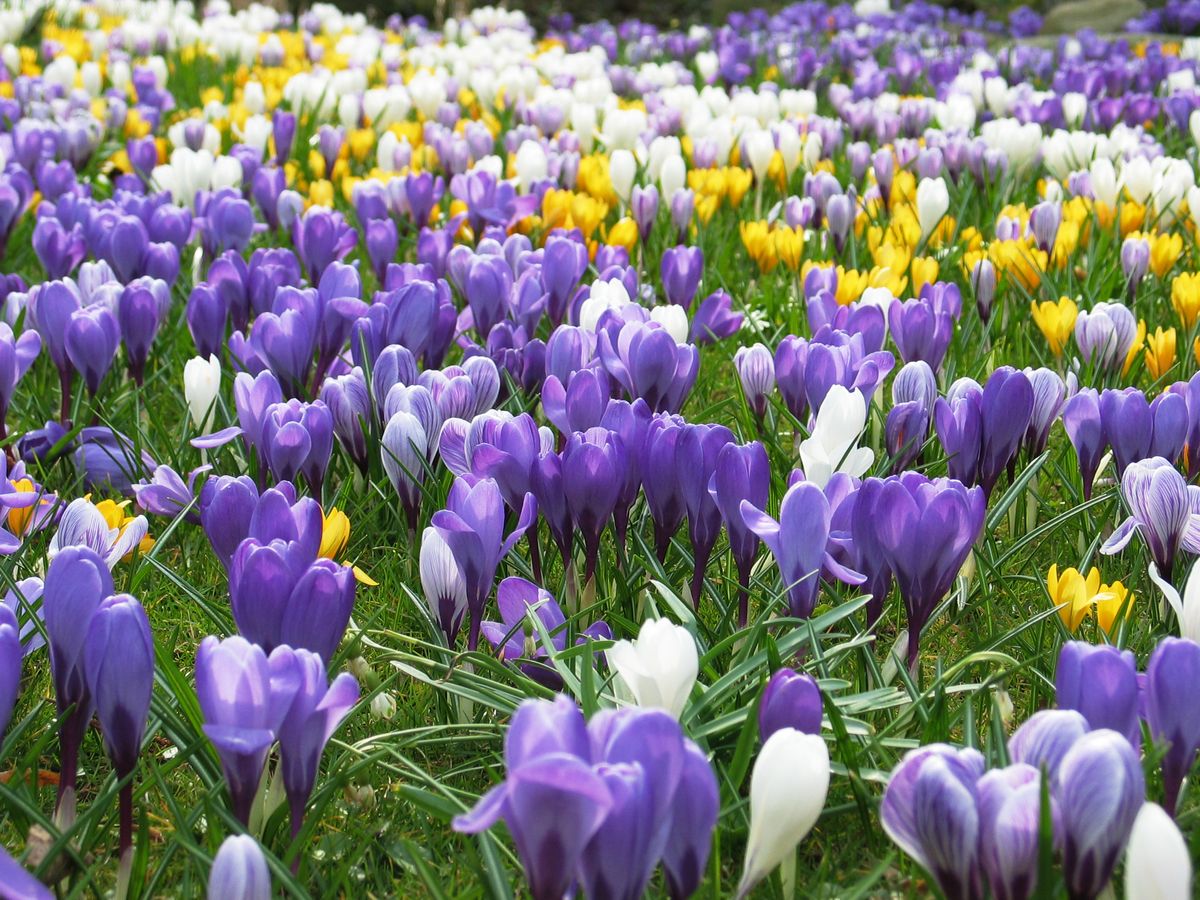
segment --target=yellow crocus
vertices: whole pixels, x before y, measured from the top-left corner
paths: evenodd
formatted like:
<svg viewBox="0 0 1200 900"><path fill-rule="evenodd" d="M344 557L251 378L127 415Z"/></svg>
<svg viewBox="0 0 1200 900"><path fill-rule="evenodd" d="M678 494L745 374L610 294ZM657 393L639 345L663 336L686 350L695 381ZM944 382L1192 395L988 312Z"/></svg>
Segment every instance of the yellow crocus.
<svg viewBox="0 0 1200 900"><path fill-rule="evenodd" d="M1046 583L1047 591L1065 626L1070 632L1074 633L1090 611L1094 598L1099 591L1101 582L1099 570L1094 567L1088 572L1086 578L1074 567L1067 569L1060 574L1055 563L1048 572Z"/></svg>
<svg viewBox="0 0 1200 900"><path fill-rule="evenodd" d="M1171 296L1171 304L1179 316L1184 329L1189 331L1193 328L1200 313L1200 273L1190 272L1181 274L1172 279Z"/></svg>
<svg viewBox="0 0 1200 900"><path fill-rule="evenodd" d="M610 245L621 246L630 251L638 242L638 231L637 224L631 217L623 217L607 231L605 242Z"/></svg>
<svg viewBox="0 0 1200 900"><path fill-rule="evenodd" d="M332 507L326 514L323 510L323 523L321 540L318 556L329 559L333 559L343 553L348 543L350 534L350 522L348 516L336 507Z"/></svg>
<svg viewBox="0 0 1200 900"><path fill-rule="evenodd" d="M1161 378L1173 365L1176 357L1176 329L1172 327L1165 330L1158 326L1153 335L1148 337L1145 358L1146 367L1154 380Z"/></svg>
<svg viewBox="0 0 1200 900"><path fill-rule="evenodd" d="M1057 301L1031 302L1031 316L1043 334L1052 353L1057 357L1061 356L1066 345L1073 331L1078 312L1077 304L1069 297L1063 296Z"/></svg>
<svg viewBox="0 0 1200 900"><path fill-rule="evenodd" d="M1118 618L1123 606L1125 610L1125 618L1131 616L1135 595L1126 588L1121 581L1117 580L1111 584L1102 585L1099 591L1094 598L1097 622L1101 629L1107 634L1112 635L1118 622Z"/></svg>
<svg viewBox="0 0 1200 900"><path fill-rule="evenodd" d="M775 228L773 235L776 255L790 271L794 272L798 271L803 257L804 243L804 233L802 229L795 229L784 226Z"/></svg>
<svg viewBox="0 0 1200 900"><path fill-rule="evenodd" d="M1160 279L1165 277L1174 266L1182 253L1183 247L1183 237L1175 232L1170 234L1159 234L1149 238L1151 252L1150 257L1150 269Z"/></svg>
<svg viewBox="0 0 1200 900"><path fill-rule="evenodd" d="M118 503L110 499L106 499L94 504L97 510L101 513L110 529L115 529L122 534L128 526L136 518L127 514L126 509L131 501L126 500ZM147 534L140 542L138 548L138 554L146 554L155 544L154 539ZM128 561L132 556L132 551L122 559Z"/></svg>
<svg viewBox="0 0 1200 900"><path fill-rule="evenodd" d="M1145 320L1139 320L1136 335L1127 353L1122 369L1122 374L1127 375L1137 357L1145 347L1147 331Z"/></svg>
<svg viewBox="0 0 1200 900"><path fill-rule="evenodd" d="M936 259L932 257L915 257L911 262L912 284L912 291L918 295L923 287L936 281L938 276L939 265Z"/></svg>

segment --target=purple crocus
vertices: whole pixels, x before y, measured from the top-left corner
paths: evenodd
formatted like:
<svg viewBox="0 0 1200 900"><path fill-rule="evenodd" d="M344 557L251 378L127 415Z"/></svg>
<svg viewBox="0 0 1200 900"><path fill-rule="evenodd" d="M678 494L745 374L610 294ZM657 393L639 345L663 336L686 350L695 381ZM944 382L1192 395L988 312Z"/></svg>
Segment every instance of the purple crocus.
<svg viewBox="0 0 1200 900"><path fill-rule="evenodd" d="M126 353L130 375L139 385L143 382L145 365L151 346L170 307L170 291L165 281L147 276L130 282L121 293L117 307L117 316Z"/></svg>
<svg viewBox="0 0 1200 900"><path fill-rule="evenodd" d="M589 584L595 573L601 536L611 519L620 493L622 472L625 466L626 451L619 436L605 428L598 427L570 435L562 452L563 483L568 508L575 526L583 536L585 552L584 584Z"/></svg>
<svg viewBox="0 0 1200 900"><path fill-rule="evenodd" d="M987 494L991 493L999 476L1014 458L1028 427L1033 410L1034 395L1033 388L1024 372L1003 365L993 372L984 386L981 398L981 449L979 467L979 482Z"/></svg>
<svg viewBox="0 0 1200 900"><path fill-rule="evenodd" d="M908 620L908 665L915 672L919 659L919 644L921 632L936 606L948 592L982 530L986 511L986 498L982 488L968 488L959 481L947 478L931 479L917 473L907 472L886 480L873 507L876 514L875 533L883 554L899 585Z"/></svg>
<svg viewBox="0 0 1200 900"><path fill-rule="evenodd" d="M1134 747L1140 745L1139 691L1136 663L1132 653L1106 645L1094 645L1078 641L1067 641L1060 651L1055 676L1056 701L1059 708L1076 710L1084 716L1091 729L1110 728L1124 735Z"/></svg>
<svg viewBox="0 0 1200 900"><path fill-rule="evenodd" d="M1062 414L1063 424L1069 439L1076 452L1083 484L1084 500L1090 500L1096 474L1107 444L1099 404L1099 395L1095 389L1084 388L1066 401Z"/></svg>
<svg viewBox="0 0 1200 900"><path fill-rule="evenodd" d="M678 412L695 383L699 368L698 348L690 344L678 344L668 331L656 323L634 321L626 322L618 331L601 330L598 336L598 349L601 363L610 375L623 387L630 397L644 399L653 411Z"/></svg>
<svg viewBox="0 0 1200 900"><path fill-rule="evenodd" d="M784 728L792 728L807 734L820 734L823 714L822 694L816 681L809 675L785 667L777 670L764 687L759 701L758 720L760 740L764 742L775 732Z"/></svg>
<svg viewBox="0 0 1200 900"><path fill-rule="evenodd" d="M892 841L930 873L946 896L963 900L982 896L981 869L979 862L979 821L977 784L984 772L985 763L981 754L973 748L956 749L946 744L933 744L909 751L893 771L880 806L881 824Z"/></svg>
<svg viewBox="0 0 1200 900"><path fill-rule="evenodd" d="M482 622L482 633L499 657L506 662L518 664L522 672L539 683L553 690L562 689L562 678L547 661L553 655L566 649L568 636L566 618L552 595L532 582L519 577L509 577L501 581L497 588L497 603L502 620ZM583 631L576 640L576 644L589 640L612 640L611 628L604 622L599 620ZM536 618L541 628L532 627L532 616ZM550 640L543 640L542 631Z"/></svg>
<svg viewBox="0 0 1200 900"><path fill-rule="evenodd" d="M690 308L699 287L704 267L704 256L701 248L678 245L664 251L660 266L664 292L670 303Z"/></svg>
<svg viewBox="0 0 1200 900"><path fill-rule="evenodd" d="M741 502L746 501L754 508L765 509L769 498L770 464L762 443L752 442L745 445L726 443L719 450L712 475L708 485L708 490L718 509L727 532L731 551L738 571L738 628L746 627L748 619L748 600L753 566L759 544L758 536L743 520L740 510Z"/></svg>
<svg viewBox="0 0 1200 900"><path fill-rule="evenodd" d="M6 603L0 603L0 739L2 739L12 714L20 689L21 671L24 654L18 620L16 612Z"/></svg>
<svg viewBox="0 0 1200 900"><path fill-rule="evenodd" d="M354 676L346 672L340 673L330 683L323 657L305 650L295 650L292 655L294 672L288 679L295 678L296 688L294 697L278 729L280 752L280 766L291 815L291 832L294 839L301 831L305 808L312 793L320 763L326 744L359 698L359 686Z"/></svg>
<svg viewBox="0 0 1200 900"><path fill-rule="evenodd" d="M775 557L789 600L789 613L796 618L809 618L815 607L820 585L820 576L822 568L847 584L862 584L864 576L845 567L831 556L828 550L831 513L829 503L823 491L811 482L797 481L790 488L782 500L778 522L743 499L739 508L746 526L761 538Z"/></svg>
<svg viewBox="0 0 1200 900"><path fill-rule="evenodd" d="M80 308L72 312L66 328L65 339L66 351L71 363L80 374L89 393L94 397L112 365L120 339L120 331L117 319L107 306L95 305Z"/></svg>
<svg viewBox="0 0 1200 900"><path fill-rule="evenodd" d="M480 479L473 484L457 477L448 495L446 508L434 514L430 523L446 546L463 581L470 618L467 646L473 651L477 647L484 606L491 591L498 565L532 523L537 506L532 495L527 495L513 531L504 537L504 505L497 482L491 478ZM453 632L447 631L447 639L453 641Z"/></svg>
<svg viewBox="0 0 1200 900"><path fill-rule="evenodd" d="M1179 791L1183 780L1193 767L1200 744L1200 710L1196 705L1193 691L1200 674L1200 646L1191 640L1166 637L1159 642L1152 653L1146 671L1144 698L1146 716L1154 742L1167 745L1161 764L1164 792L1163 806L1171 816L1175 815Z"/></svg>
<svg viewBox="0 0 1200 900"><path fill-rule="evenodd" d="M50 662L59 717L60 773L56 812L65 828L74 822L75 790L79 749L94 709L94 701L89 686L85 665L85 649L91 622L101 604L113 592L113 581L106 561L87 547L71 546L59 551L47 569L42 600L42 610L49 644Z"/></svg>
<svg viewBox="0 0 1200 900"><path fill-rule="evenodd" d="M901 358L906 362L917 360L926 361L935 372L940 368L954 333L954 317L951 311L922 297L901 302L897 301L890 305L888 318L891 334Z"/></svg>
<svg viewBox="0 0 1200 900"><path fill-rule="evenodd" d="M739 348L734 357L734 364L747 403L760 425L765 415L770 396L775 386L775 373L773 356L770 350L764 344L758 343L750 347Z"/></svg>
<svg viewBox="0 0 1200 900"><path fill-rule="evenodd" d="M663 710L620 709L599 712L587 725L575 702L561 695L552 701L528 701L517 708L505 739L506 779L482 798L472 811L455 819L453 827L460 832L477 833L504 819L526 872L530 896L538 900L557 900L577 882L592 897L642 897L660 859L665 866L672 896L686 897L702 875L719 802L715 778L702 752L686 739L675 719Z"/></svg>
<svg viewBox="0 0 1200 900"><path fill-rule="evenodd" d="M204 722L203 731L216 749L224 772L234 815L243 825L247 825L267 755L300 687L294 651L287 647L276 648L268 657L262 648L237 635L223 640L210 636L201 641L196 658L196 689Z"/></svg>
<svg viewBox="0 0 1200 900"><path fill-rule="evenodd" d="M733 433L723 425L687 424L679 438L676 450L676 463L680 488L687 513L689 537L693 553L693 571L691 586L693 606L698 610L703 588L705 570L720 531L722 522L721 510L709 489L721 450L734 442Z"/></svg>
<svg viewBox="0 0 1200 900"><path fill-rule="evenodd" d="M329 408L320 399L308 404L293 399L283 403L276 403L267 408L264 415L260 448L271 471L278 479L291 481L302 475L314 496L320 497L325 473L331 456L334 436L334 422Z"/></svg>
<svg viewBox="0 0 1200 900"><path fill-rule="evenodd" d="M154 677L154 645L147 616L141 604L131 596L123 594L109 597L100 603L90 621L84 649L85 671L90 692L102 730L106 749L121 784L119 798L119 853L123 869L130 864L133 844L133 781L129 778L136 765L149 713Z"/></svg>
<svg viewBox="0 0 1200 900"><path fill-rule="evenodd" d="M1058 804L1064 879L1070 897L1096 898L1107 885L1132 830L1134 821L1145 799L1144 774L1136 752L1125 737L1112 730L1102 729L1082 735L1064 755L1058 767L1054 794Z"/></svg>
<svg viewBox="0 0 1200 900"><path fill-rule="evenodd" d="M1196 511L1200 506L1200 488L1186 483L1182 475L1161 456L1130 463L1121 479L1121 493L1130 514L1117 528L1100 549L1103 554L1115 554L1127 545L1135 532L1140 533L1163 579L1170 581L1179 552L1200 553L1200 515Z"/></svg>
<svg viewBox="0 0 1200 900"><path fill-rule="evenodd" d="M229 572L229 590L233 615L240 633L269 652L282 645L310 650L325 659L332 659L345 632L354 604L356 583L352 569L325 558L315 559L309 541L277 539L267 541L251 536L242 542L231 561Z"/></svg>

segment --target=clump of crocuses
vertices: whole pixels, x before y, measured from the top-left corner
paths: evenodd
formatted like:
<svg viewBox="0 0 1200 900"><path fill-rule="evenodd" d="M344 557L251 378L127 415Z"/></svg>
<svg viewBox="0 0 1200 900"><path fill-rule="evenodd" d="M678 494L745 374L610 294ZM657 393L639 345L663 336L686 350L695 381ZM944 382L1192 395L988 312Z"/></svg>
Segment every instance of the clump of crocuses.
<svg viewBox="0 0 1200 900"><path fill-rule="evenodd" d="M672 897L688 897L697 889L703 875L719 805L717 781L704 753L685 737L677 721L665 711L632 708L600 711L587 723L575 702L561 695L552 701L527 701L517 708L505 737L505 779L482 798L472 811L453 820L458 832L480 833L502 820L508 826L523 866L531 897L537 900L557 900L579 888L589 897L637 897L643 894L660 862Z"/></svg>

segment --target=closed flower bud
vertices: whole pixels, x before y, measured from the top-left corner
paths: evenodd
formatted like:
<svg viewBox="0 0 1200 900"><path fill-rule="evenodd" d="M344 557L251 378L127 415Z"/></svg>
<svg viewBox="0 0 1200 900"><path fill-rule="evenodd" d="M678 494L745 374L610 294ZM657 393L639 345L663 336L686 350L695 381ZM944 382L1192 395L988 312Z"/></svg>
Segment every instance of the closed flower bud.
<svg viewBox="0 0 1200 900"><path fill-rule="evenodd" d="M753 769L750 791L750 829L743 875L738 890L738 896L743 897L785 859L814 826L824 806L828 788L830 772L828 749L820 737L803 733L791 728L785 728L774 733L762 747Z"/></svg>

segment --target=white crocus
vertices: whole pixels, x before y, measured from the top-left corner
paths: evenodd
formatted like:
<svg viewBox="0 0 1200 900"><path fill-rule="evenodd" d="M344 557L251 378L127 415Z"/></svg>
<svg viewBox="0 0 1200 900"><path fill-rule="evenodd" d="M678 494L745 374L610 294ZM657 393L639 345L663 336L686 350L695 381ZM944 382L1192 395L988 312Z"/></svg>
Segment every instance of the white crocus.
<svg viewBox="0 0 1200 900"><path fill-rule="evenodd" d="M647 127L647 116L645 112L637 109L621 109L615 108L607 111L604 116L601 138L602 142L611 150L630 150L634 149L641 134Z"/></svg>
<svg viewBox="0 0 1200 900"><path fill-rule="evenodd" d="M1111 208L1115 209L1123 184L1123 177L1118 177L1115 167L1110 159L1103 157L1097 157L1090 165L1089 172L1092 189L1096 201L1102 203Z"/></svg>
<svg viewBox="0 0 1200 900"><path fill-rule="evenodd" d="M756 181L761 183L766 176L775 150L774 141L769 131L759 129L748 133L744 136L742 145L745 155L745 161L753 171Z"/></svg>
<svg viewBox="0 0 1200 900"><path fill-rule="evenodd" d="M690 695L698 674L698 652L694 638L688 630L665 619L651 620L643 622L635 641L619 640L607 652L608 662L640 707L664 709L676 718L680 716Z"/></svg>
<svg viewBox="0 0 1200 900"><path fill-rule="evenodd" d="M546 152L541 143L533 140L525 140L518 149L515 160L515 169L520 191L525 194L538 182L546 179L548 171L548 160Z"/></svg>
<svg viewBox="0 0 1200 900"><path fill-rule="evenodd" d="M663 201L669 205L677 192L686 186L686 165L681 155L674 155L666 158L662 163L659 175L659 184Z"/></svg>
<svg viewBox="0 0 1200 900"><path fill-rule="evenodd" d="M213 354L206 359L200 356L192 358L185 364L183 375L185 397L193 423L201 434L206 432L211 426L215 401L219 393L221 381L221 368L218 358Z"/></svg>
<svg viewBox="0 0 1200 900"><path fill-rule="evenodd" d="M931 234L949 210L949 193L944 177L922 179L918 185L916 193L916 201L918 218L923 240Z"/></svg>
<svg viewBox="0 0 1200 900"><path fill-rule="evenodd" d="M1125 878L1125 900L1186 900L1192 896L1192 868L1188 845L1175 822L1159 805L1147 802L1143 804L1136 818L1126 849Z"/></svg>
<svg viewBox="0 0 1200 900"><path fill-rule="evenodd" d="M1181 637L1200 642L1200 565L1193 564L1185 584L1182 597L1170 583L1161 577L1156 564L1152 561L1149 565L1149 576L1158 587L1176 615Z"/></svg>
<svg viewBox="0 0 1200 900"><path fill-rule="evenodd" d="M803 733L793 728L784 728L773 733L764 744L754 765L750 790L750 827L744 871L738 890L738 898L746 897L753 887L782 863L814 826L825 804L830 776L829 751L821 737Z"/></svg>
<svg viewBox="0 0 1200 900"><path fill-rule="evenodd" d="M872 449L857 447L857 443L866 426L867 404L861 391L848 389L841 385L832 385L822 403L809 437L801 442L798 448L802 467L807 480L823 488L835 472L844 472L860 478L873 464L874 456Z"/></svg>
<svg viewBox="0 0 1200 900"><path fill-rule="evenodd" d="M685 308L679 305L672 304L653 307L650 311L650 320L659 324L673 337L677 344L683 344L687 342L689 330L688 318Z"/></svg>
<svg viewBox="0 0 1200 900"><path fill-rule="evenodd" d="M590 289L588 298L581 304L579 315L579 327L594 332L603 313L610 309L621 309L631 301L623 282L615 278L608 281L598 281L593 283Z"/></svg>
<svg viewBox="0 0 1200 900"><path fill-rule="evenodd" d="M625 149L620 149L612 153L609 162L609 170L610 178L614 191L623 204L628 204L629 202L636 175L637 164L633 153Z"/></svg>
<svg viewBox="0 0 1200 900"><path fill-rule="evenodd" d="M1082 123L1088 107L1088 101L1086 95L1076 92L1068 92L1062 96L1063 115L1066 124L1074 129Z"/></svg>

